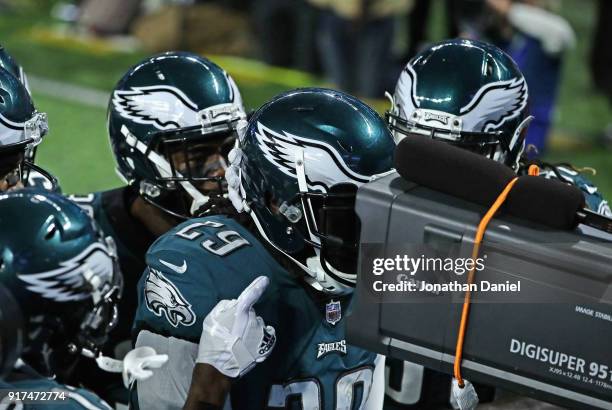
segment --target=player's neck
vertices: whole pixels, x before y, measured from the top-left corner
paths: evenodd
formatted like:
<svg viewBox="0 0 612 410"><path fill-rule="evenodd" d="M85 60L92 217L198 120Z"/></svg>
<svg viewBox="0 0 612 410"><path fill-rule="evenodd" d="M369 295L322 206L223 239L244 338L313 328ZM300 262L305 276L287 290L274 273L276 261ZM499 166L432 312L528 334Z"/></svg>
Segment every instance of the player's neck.
<svg viewBox="0 0 612 410"><path fill-rule="evenodd" d="M328 301L331 299L342 299L347 296L337 296L321 291L317 290L305 280L306 273L294 262L271 245L264 239L250 218L247 220L243 218L243 224L251 233L255 235L280 266L284 268L291 277L302 286L305 290L316 302L323 303Z"/></svg>
<svg viewBox="0 0 612 410"><path fill-rule="evenodd" d="M142 197L138 196L132 203L130 206L130 212L134 218L136 218L150 233L156 237L158 237L165 233L176 225L177 223L176 219L162 211L162 210L146 202Z"/></svg>

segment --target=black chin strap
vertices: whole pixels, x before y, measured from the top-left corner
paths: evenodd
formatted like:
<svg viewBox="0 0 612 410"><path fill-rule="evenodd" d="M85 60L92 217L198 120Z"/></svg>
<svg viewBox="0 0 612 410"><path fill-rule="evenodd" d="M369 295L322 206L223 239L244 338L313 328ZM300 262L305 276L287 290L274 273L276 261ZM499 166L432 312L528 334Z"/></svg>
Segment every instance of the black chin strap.
<svg viewBox="0 0 612 410"><path fill-rule="evenodd" d="M33 170L40 174L49 182L51 186L50 185L49 191L57 191L59 188L59 184L57 178L52 175L48 172L42 168L31 162L24 159L22 166L22 180L24 183L24 185L27 185L29 176L31 170Z"/></svg>
<svg viewBox="0 0 612 410"><path fill-rule="evenodd" d="M167 208L158 203L152 199L145 195L142 195L142 198L149 204L160 210L165 213L180 220L181 221L185 221L189 219L189 217L182 215Z"/></svg>

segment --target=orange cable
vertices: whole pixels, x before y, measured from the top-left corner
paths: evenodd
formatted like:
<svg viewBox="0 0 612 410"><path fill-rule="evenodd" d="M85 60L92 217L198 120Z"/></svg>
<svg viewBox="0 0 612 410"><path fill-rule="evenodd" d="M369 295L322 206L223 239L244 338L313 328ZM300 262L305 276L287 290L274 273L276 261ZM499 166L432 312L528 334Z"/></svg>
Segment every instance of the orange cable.
<svg viewBox="0 0 612 410"><path fill-rule="evenodd" d="M463 307L456 347L454 367L454 376L458 383L459 387L464 388L464 383L461 374L461 366L464 342L471 301L471 293L468 286L464 299ZM515 178L509 182L479 223L476 234L474 246L471 259L475 260L479 253L480 245L485 233L487 226L498 210L503 204L511 190L517 182L518 177ZM475 267L473 267L468 274L468 285L473 283ZM528 171L531 173L531 166Z"/></svg>

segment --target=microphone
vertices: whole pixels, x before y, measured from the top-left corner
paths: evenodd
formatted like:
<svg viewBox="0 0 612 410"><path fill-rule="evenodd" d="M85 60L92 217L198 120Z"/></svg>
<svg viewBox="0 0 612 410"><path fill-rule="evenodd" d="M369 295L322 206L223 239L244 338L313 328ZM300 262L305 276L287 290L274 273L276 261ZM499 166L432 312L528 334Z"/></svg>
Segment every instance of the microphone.
<svg viewBox="0 0 612 410"><path fill-rule="evenodd" d="M449 144L419 135L412 135L402 139L395 150L395 168L404 179L443 193L485 206L491 206L501 192L516 175L509 167L478 154ZM584 208L585 202L582 193L578 187L555 180L541 177L521 176L511 191L501 210L517 217L545 225L551 228L569 230L573 229L580 223L612 233L612 219L603 216Z"/></svg>

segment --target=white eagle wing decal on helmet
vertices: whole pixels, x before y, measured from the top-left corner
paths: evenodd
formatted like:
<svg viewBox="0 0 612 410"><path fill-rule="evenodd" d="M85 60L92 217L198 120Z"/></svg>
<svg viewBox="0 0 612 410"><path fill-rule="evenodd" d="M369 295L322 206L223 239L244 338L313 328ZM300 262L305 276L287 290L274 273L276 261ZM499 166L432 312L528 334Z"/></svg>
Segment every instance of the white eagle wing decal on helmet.
<svg viewBox="0 0 612 410"><path fill-rule="evenodd" d="M159 317L165 316L168 321L174 328L181 324L185 326L190 326L195 323L196 317L191 305L172 282L168 279L158 270L149 267L144 290L147 309Z"/></svg>
<svg viewBox="0 0 612 410"><path fill-rule="evenodd" d="M243 102L242 97L237 85L234 80L228 73L224 71L224 74L228 83L231 95L230 96L230 101L234 104L236 104L242 107L243 106Z"/></svg>
<svg viewBox="0 0 612 410"><path fill-rule="evenodd" d="M70 260L60 263L61 267L50 271L30 274L19 274L18 278L28 284L27 289L32 292L37 293L45 298L60 302L65 302L83 300L92 296L96 289L90 289L90 283L97 283L101 287L106 283L111 283L113 274L113 261L105 247L99 243L94 243Z"/></svg>
<svg viewBox="0 0 612 410"><path fill-rule="evenodd" d="M118 90L114 92L112 102L115 108L120 115L137 123L152 125L161 130L191 126L200 124L200 117L197 105L193 102L179 89L171 86L157 85L158 86L133 87L129 90Z"/></svg>
<svg viewBox="0 0 612 410"><path fill-rule="evenodd" d="M258 127L255 134L259 147L266 159L275 165L285 174L297 179L295 161L299 150L303 151L306 179L308 185L311 189L326 192L329 187L337 183L350 182L358 184L364 183L370 180L369 176L356 173L347 166L336 150L331 146L321 141L317 141L301 137L285 132L280 134L266 127L258 121Z"/></svg>
<svg viewBox="0 0 612 410"><path fill-rule="evenodd" d="M490 132L500 127L505 122L517 117L526 106L528 99L527 87L524 78L516 78L511 80L492 83L488 84L480 89L468 104L460 109L460 116L462 120L462 129L469 130L479 130L482 132Z"/></svg>
<svg viewBox="0 0 612 410"><path fill-rule="evenodd" d="M394 108L397 112L393 113L402 116L400 110L404 113L403 117L407 119L418 108L418 104L415 93L416 91L416 74L410 66L406 66L406 67L401 74L397 84L394 99Z"/></svg>
<svg viewBox="0 0 612 410"><path fill-rule="evenodd" d="M8 119L1 114L0 115L0 146L18 143L24 141L25 139L24 129L25 123L16 123Z"/></svg>

